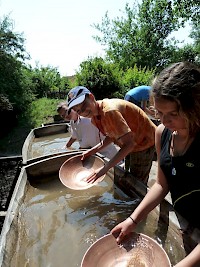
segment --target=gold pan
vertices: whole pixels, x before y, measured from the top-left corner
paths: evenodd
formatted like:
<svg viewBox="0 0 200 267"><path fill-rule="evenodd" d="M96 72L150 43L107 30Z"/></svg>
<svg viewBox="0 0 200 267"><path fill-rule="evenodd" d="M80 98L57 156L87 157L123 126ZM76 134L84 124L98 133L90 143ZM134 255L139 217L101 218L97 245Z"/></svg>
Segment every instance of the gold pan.
<svg viewBox="0 0 200 267"><path fill-rule="evenodd" d="M59 177L62 183L67 187L71 189L77 190L81 190L89 188L103 180L105 176L105 175L99 178L93 183L89 183L86 181L87 177L88 177L92 174L99 168L104 166L104 161L99 157L95 155L87 157L83 162L81 159L82 155L79 155L72 157L63 163L59 171Z"/></svg>
<svg viewBox="0 0 200 267"><path fill-rule="evenodd" d="M96 241L86 252L82 260L81 267L170 267L171 265L168 256L163 248L154 240L146 235L139 233L134 232L126 236L121 245L118 245L114 236L111 234L106 235Z"/></svg>

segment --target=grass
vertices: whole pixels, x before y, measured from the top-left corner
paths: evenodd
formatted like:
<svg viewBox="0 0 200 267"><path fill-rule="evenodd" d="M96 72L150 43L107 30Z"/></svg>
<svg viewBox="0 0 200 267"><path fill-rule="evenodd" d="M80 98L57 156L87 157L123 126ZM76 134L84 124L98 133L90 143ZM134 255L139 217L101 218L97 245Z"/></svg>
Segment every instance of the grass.
<svg viewBox="0 0 200 267"><path fill-rule="evenodd" d="M50 123L54 121L54 116L58 114L57 113L56 109L59 102L63 101L64 100L57 99L53 99L41 98L31 103L30 107L27 109L26 114L23 114L18 120L18 124L8 133L5 136L0 139L0 156L12 156L21 155L22 151L22 147L25 140L31 129L39 127L44 123Z"/></svg>

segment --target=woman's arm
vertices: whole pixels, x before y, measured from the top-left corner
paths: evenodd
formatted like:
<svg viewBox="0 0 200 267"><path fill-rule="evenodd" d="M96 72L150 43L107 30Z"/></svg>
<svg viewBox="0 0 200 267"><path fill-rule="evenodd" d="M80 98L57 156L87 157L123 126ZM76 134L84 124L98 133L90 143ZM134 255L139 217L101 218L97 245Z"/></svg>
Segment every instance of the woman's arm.
<svg viewBox="0 0 200 267"><path fill-rule="evenodd" d="M200 265L200 244L198 244L192 251L191 253L178 263L173 267L199 267Z"/></svg>
<svg viewBox="0 0 200 267"><path fill-rule="evenodd" d="M146 217L157 205L161 203L161 202L169 191L167 182L165 177L160 167L159 168L159 163L158 161L157 179L153 186L151 188L142 201L134 211L131 215L131 218L127 218L126 220L114 227L111 231L112 234L116 237L117 237L117 242L119 242L120 243L123 239L125 235L126 235L135 229L137 223L138 223ZM157 154L159 160L160 150L160 141L162 132L164 128L159 126L156 131L156 136L155 141Z"/></svg>
<svg viewBox="0 0 200 267"><path fill-rule="evenodd" d="M120 223L111 230L111 233L115 236L118 243L122 243L121 242L125 236L134 230L137 224L145 218L149 213L150 212L162 201L166 194L166 190L162 190L164 189L156 182L155 182L142 201L134 211L127 219Z"/></svg>

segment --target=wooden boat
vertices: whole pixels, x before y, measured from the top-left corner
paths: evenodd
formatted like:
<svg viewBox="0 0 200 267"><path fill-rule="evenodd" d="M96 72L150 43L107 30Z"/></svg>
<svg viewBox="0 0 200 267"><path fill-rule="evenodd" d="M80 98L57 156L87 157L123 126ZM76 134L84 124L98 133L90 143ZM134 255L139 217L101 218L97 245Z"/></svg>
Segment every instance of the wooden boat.
<svg viewBox="0 0 200 267"><path fill-rule="evenodd" d="M23 164L5 217L0 239L0 266L4 267L39 266L55 266L60 267L67 266L71 267L80 266L83 255L90 245L100 237L108 233L118 223L128 217L144 196L155 180L157 163L153 161L148 187L145 186L119 166L110 169L105 178L99 185L86 190L78 191L66 188L60 181L58 176L61 165L69 158L82 153L81 150L58 151L34 156L32 152L35 140L44 142L61 134L67 135L69 127L67 123L55 125L49 125L33 129L26 138L22 151ZM200 234L198 229L194 229L178 214L174 211L170 201L170 194L161 204L153 210L146 219L137 226L136 231L146 234L158 241L167 252L172 264L181 260L200 240ZM98 154L106 163L108 159L99 154ZM47 145L52 145L50 141Z"/></svg>
<svg viewBox="0 0 200 267"><path fill-rule="evenodd" d="M60 167L66 160L75 155L82 153L81 151L73 151L63 154L55 155L35 161L22 167L7 213L2 230L0 241L0 266L18 267L25 266L55 266L60 267L67 266L71 267L76 266L80 266L81 260L85 252L93 242L110 231L119 222L127 217L138 204L146 193L148 188L138 181L129 173L125 173L121 167L117 166L108 172L105 179L96 186L86 190L77 191L66 188L60 181L58 175ZM191 228L189 224L182 217L175 213L169 201L164 200L159 207L155 208L149 215L144 222L139 223L135 231L146 234L159 242L168 254L172 264L174 264L185 256L199 240L199 230ZM105 161L108 159L102 157Z"/></svg>
<svg viewBox="0 0 200 267"><path fill-rule="evenodd" d="M48 125L44 125L40 127L32 129L28 135L24 143L22 148L22 152L23 164L26 165L28 161L36 161L41 157L48 157L53 154L66 153L66 149L62 149L66 141L66 138L70 136L69 131L69 124L67 123L57 123L59 124L53 123L55 124ZM50 146L56 139L56 138L63 141L60 142L60 148L58 143L56 148L54 147L50 148Z"/></svg>

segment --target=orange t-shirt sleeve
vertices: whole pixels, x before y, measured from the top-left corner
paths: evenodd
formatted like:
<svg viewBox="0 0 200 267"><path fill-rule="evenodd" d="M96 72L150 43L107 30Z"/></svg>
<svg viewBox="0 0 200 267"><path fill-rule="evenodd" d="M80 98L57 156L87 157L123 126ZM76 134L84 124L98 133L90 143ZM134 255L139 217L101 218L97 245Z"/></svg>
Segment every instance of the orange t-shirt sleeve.
<svg viewBox="0 0 200 267"><path fill-rule="evenodd" d="M131 132L131 130L120 112L116 110L110 110L105 113L105 117L102 122L102 123L104 126L105 131L108 136L117 140L129 132Z"/></svg>

